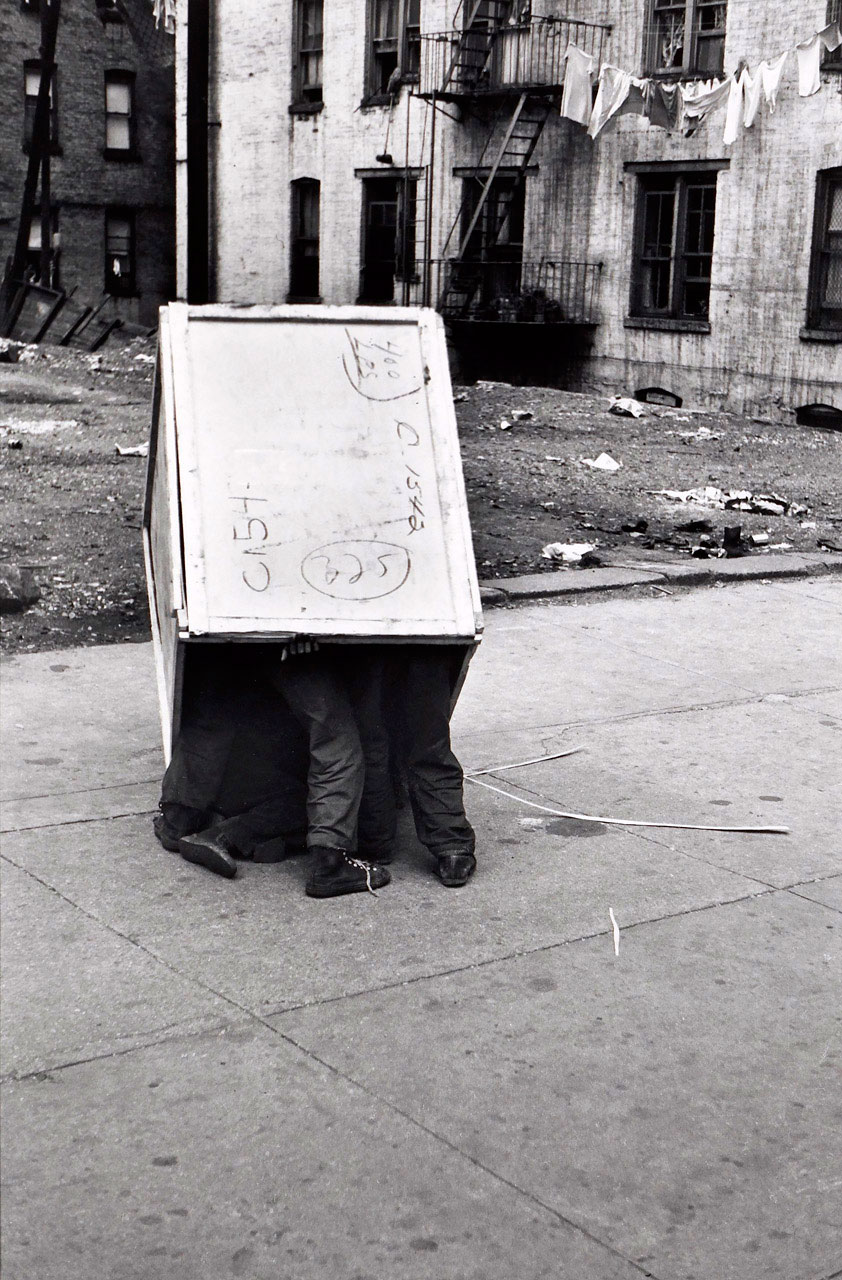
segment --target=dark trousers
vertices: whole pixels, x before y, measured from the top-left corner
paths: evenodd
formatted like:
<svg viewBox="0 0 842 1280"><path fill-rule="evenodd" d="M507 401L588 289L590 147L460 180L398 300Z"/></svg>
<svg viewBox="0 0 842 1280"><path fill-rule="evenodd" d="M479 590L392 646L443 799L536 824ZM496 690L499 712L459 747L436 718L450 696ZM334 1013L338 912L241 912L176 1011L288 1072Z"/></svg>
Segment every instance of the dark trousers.
<svg viewBox="0 0 842 1280"><path fill-rule="evenodd" d="M325 846L359 853L376 862L378 855L391 855L396 829L395 801L391 777L389 743L383 708L384 659L380 647L371 645L324 646L314 653L296 656L270 665L266 674L308 737L309 753L307 784L308 847Z"/></svg>
<svg viewBox="0 0 842 1280"><path fill-rule="evenodd" d="M450 735L451 704L454 684L465 651L451 646L421 645L394 645L389 658L389 707L400 757L406 772L410 800L419 840L435 855L456 852L475 852L475 833L465 813L463 793L463 771L451 748Z"/></svg>

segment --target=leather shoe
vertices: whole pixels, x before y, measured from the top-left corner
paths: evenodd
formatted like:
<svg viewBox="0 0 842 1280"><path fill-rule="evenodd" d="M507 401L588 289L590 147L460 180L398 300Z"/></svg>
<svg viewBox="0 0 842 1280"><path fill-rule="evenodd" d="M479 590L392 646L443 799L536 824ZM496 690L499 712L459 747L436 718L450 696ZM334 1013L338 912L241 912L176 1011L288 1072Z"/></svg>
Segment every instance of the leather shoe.
<svg viewBox="0 0 842 1280"><path fill-rule="evenodd" d="M182 857L189 862L202 866L211 871L226 878L235 878L237 871L237 864L224 837L215 836L213 832L202 832L180 838L178 848Z"/></svg>
<svg viewBox="0 0 842 1280"><path fill-rule="evenodd" d="M312 850L313 864L305 886L305 893L310 897L325 898L366 891L374 892L391 882L390 872L381 865L364 862L340 850L323 847L316 847Z"/></svg>
<svg viewBox="0 0 842 1280"><path fill-rule="evenodd" d="M463 887L475 870L477 865L475 856L470 853L457 852L437 855L437 872L440 879L446 887Z"/></svg>

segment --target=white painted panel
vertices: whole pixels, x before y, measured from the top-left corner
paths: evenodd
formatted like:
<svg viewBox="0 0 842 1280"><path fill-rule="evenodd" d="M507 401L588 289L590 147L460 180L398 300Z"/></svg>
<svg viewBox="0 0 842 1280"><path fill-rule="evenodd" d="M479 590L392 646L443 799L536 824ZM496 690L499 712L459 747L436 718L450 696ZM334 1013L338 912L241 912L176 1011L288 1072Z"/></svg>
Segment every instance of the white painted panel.
<svg viewBox="0 0 842 1280"><path fill-rule="evenodd" d="M414 309L185 307L170 306L188 619L190 634L309 634L339 637L456 639L474 637L478 626L478 597L442 324L434 312Z"/></svg>

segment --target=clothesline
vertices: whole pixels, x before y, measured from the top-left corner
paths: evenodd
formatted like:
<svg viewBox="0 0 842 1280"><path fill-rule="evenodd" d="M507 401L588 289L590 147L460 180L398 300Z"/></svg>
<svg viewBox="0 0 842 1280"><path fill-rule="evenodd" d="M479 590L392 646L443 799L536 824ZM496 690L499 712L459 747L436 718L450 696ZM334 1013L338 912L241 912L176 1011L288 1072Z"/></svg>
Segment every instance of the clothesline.
<svg viewBox="0 0 842 1280"><path fill-rule="evenodd" d="M807 39L786 50L773 60L759 62L753 74L746 64L728 77L689 82L667 82L649 77L639 77L610 63L603 63L596 77L596 59L571 43L565 55L567 63L560 114L583 125L594 139L612 118L622 114L640 114L652 125L670 131L682 129L689 135L693 133L710 112L722 106L727 106L723 143L729 145L737 139L741 122L746 129L754 123L762 96L770 112L774 112L781 79L786 62L794 52L798 60L798 96L810 97L821 89L820 69L823 51L832 52L842 44L842 32L836 20ZM595 101L591 89L598 79L598 87Z"/></svg>

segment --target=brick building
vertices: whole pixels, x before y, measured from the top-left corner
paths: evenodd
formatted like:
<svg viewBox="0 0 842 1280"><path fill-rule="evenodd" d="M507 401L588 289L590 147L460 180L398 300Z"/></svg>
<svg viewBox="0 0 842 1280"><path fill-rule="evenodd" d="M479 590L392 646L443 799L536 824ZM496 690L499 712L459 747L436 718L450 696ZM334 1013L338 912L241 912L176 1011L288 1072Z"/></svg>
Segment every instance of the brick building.
<svg viewBox="0 0 842 1280"><path fill-rule="evenodd" d="M156 324L158 307L173 295L175 277L174 40L156 29L148 0L63 0L58 27L50 113L52 242L51 283L91 305L108 296L101 314L146 326ZM40 73L41 0L2 0L0 72L0 269L12 254L17 236ZM41 247L41 222L37 207L29 233L28 266L37 273Z"/></svg>
<svg viewBox="0 0 842 1280"><path fill-rule="evenodd" d="M800 97L795 53L785 61L774 112L762 101L755 123L724 144L725 110L713 111L692 134L658 128L638 114L623 114L592 139L582 125L559 115L568 44L659 86L706 79L771 62L842 14L839 0L579 0L514 3L510 0L290 0L274 5L228 0L180 0L177 40L179 193L179 293L195 300L426 303L442 310L464 371L487 376L516 376L628 392L655 385L694 403L763 413L815 402L842 404L842 49L824 53L818 93Z"/></svg>

